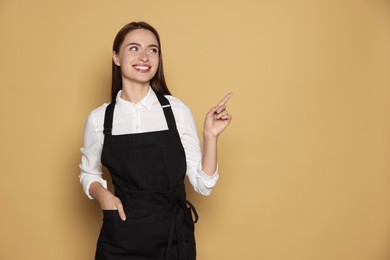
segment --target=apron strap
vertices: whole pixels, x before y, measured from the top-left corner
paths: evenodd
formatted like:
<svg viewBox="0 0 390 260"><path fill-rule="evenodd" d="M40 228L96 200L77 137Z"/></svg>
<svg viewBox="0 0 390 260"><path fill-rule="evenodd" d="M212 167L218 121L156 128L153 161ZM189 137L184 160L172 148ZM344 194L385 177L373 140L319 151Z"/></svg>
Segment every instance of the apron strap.
<svg viewBox="0 0 390 260"><path fill-rule="evenodd" d="M105 136L107 135L111 136L112 135L112 131L113 117L115 105L115 100L113 100L106 108L105 112L104 127L103 133Z"/></svg>
<svg viewBox="0 0 390 260"><path fill-rule="evenodd" d="M177 215L179 210L183 210L185 217L188 222L196 223L198 220L198 215L195 208L189 201L185 200L177 200L174 206L171 210L171 222L169 235L167 247L164 260L169 260L171 259L170 255L172 250L172 244L174 236L174 232L176 234L178 254L179 258L177 259L181 260L187 259L185 248L185 238L183 228L178 222ZM190 212L187 211L187 208L190 209ZM196 220L192 219L194 214L195 219Z"/></svg>
<svg viewBox="0 0 390 260"><path fill-rule="evenodd" d="M173 112L171 108L171 106L167 98L163 95L159 93L156 93L156 95L160 103L164 113L168 127L171 130L177 130L176 123Z"/></svg>

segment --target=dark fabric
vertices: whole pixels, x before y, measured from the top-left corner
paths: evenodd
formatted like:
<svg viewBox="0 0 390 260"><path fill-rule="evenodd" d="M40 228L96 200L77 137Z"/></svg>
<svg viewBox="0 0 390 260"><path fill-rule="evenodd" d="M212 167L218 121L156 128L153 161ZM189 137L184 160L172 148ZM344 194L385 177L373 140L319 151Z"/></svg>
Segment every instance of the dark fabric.
<svg viewBox="0 0 390 260"><path fill-rule="evenodd" d="M173 113L168 100L163 95L157 94L167 122L168 130L136 134L112 135L112 125L115 103L111 103L106 109L104 128L105 136L101 160L110 172L115 189L115 194L122 200L127 218L125 222L120 219L117 210L103 210L103 223L98 241L95 260L192 260L196 259L196 253L194 233L194 223L198 218L195 208L186 199L184 184L186 169L185 153L178 134Z"/></svg>

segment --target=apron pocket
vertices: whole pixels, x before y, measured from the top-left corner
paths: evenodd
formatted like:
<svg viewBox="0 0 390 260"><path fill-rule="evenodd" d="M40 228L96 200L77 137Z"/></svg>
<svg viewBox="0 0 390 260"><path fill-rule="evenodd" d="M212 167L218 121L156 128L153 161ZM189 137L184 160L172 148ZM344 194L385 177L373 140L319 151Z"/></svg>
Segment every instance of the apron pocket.
<svg viewBox="0 0 390 260"><path fill-rule="evenodd" d="M118 212L118 210L103 210L103 225L101 231L101 239L105 241L109 241L111 242L116 240L118 221L121 221Z"/></svg>

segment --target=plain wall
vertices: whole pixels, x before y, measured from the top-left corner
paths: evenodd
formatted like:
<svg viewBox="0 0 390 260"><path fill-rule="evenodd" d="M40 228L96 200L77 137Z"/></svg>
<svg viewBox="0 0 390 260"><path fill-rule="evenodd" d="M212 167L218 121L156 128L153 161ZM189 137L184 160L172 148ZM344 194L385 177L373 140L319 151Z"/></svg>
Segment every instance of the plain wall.
<svg viewBox="0 0 390 260"><path fill-rule="evenodd" d="M390 2L385 0L325 1L296 0L209 1L165 0L138 1L124 0L106 1L0 0L0 115L1 121L0 260L82 260L93 259L102 216L98 205L83 194L78 179L84 123L89 112L110 99L111 48L116 32L127 22L143 20L155 26L161 34L167 82L173 93L192 109L200 134L205 113L229 91L235 92L228 104L228 110L234 117L231 125L219 139L219 158L220 180L210 197L202 197L187 186L189 200L195 204L200 216L196 229L199 260L221 259L304 260L390 260L390 76Z"/></svg>

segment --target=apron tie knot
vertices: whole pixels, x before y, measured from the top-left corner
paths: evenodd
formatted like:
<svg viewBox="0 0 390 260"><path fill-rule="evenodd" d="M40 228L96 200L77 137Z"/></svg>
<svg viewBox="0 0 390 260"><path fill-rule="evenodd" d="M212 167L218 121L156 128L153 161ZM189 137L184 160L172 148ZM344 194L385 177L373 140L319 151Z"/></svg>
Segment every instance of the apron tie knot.
<svg viewBox="0 0 390 260"><path fill-rule="evenodd" d="M177 223L177 215L180 209L182 209L185 216L186 221L194 223L198 222L198 215L196 210L192 203L191 204L188 200L178 199L170 209L171 213L171 220L170 229L167 248L165 256L165 260L171 259L170 256L174 234L176 234L179 260L186 259L185 240L184 231L181 227L179 223ZM195 219L192 219L194 215ZM187 210L190 209L190 211Z"/></svg>

